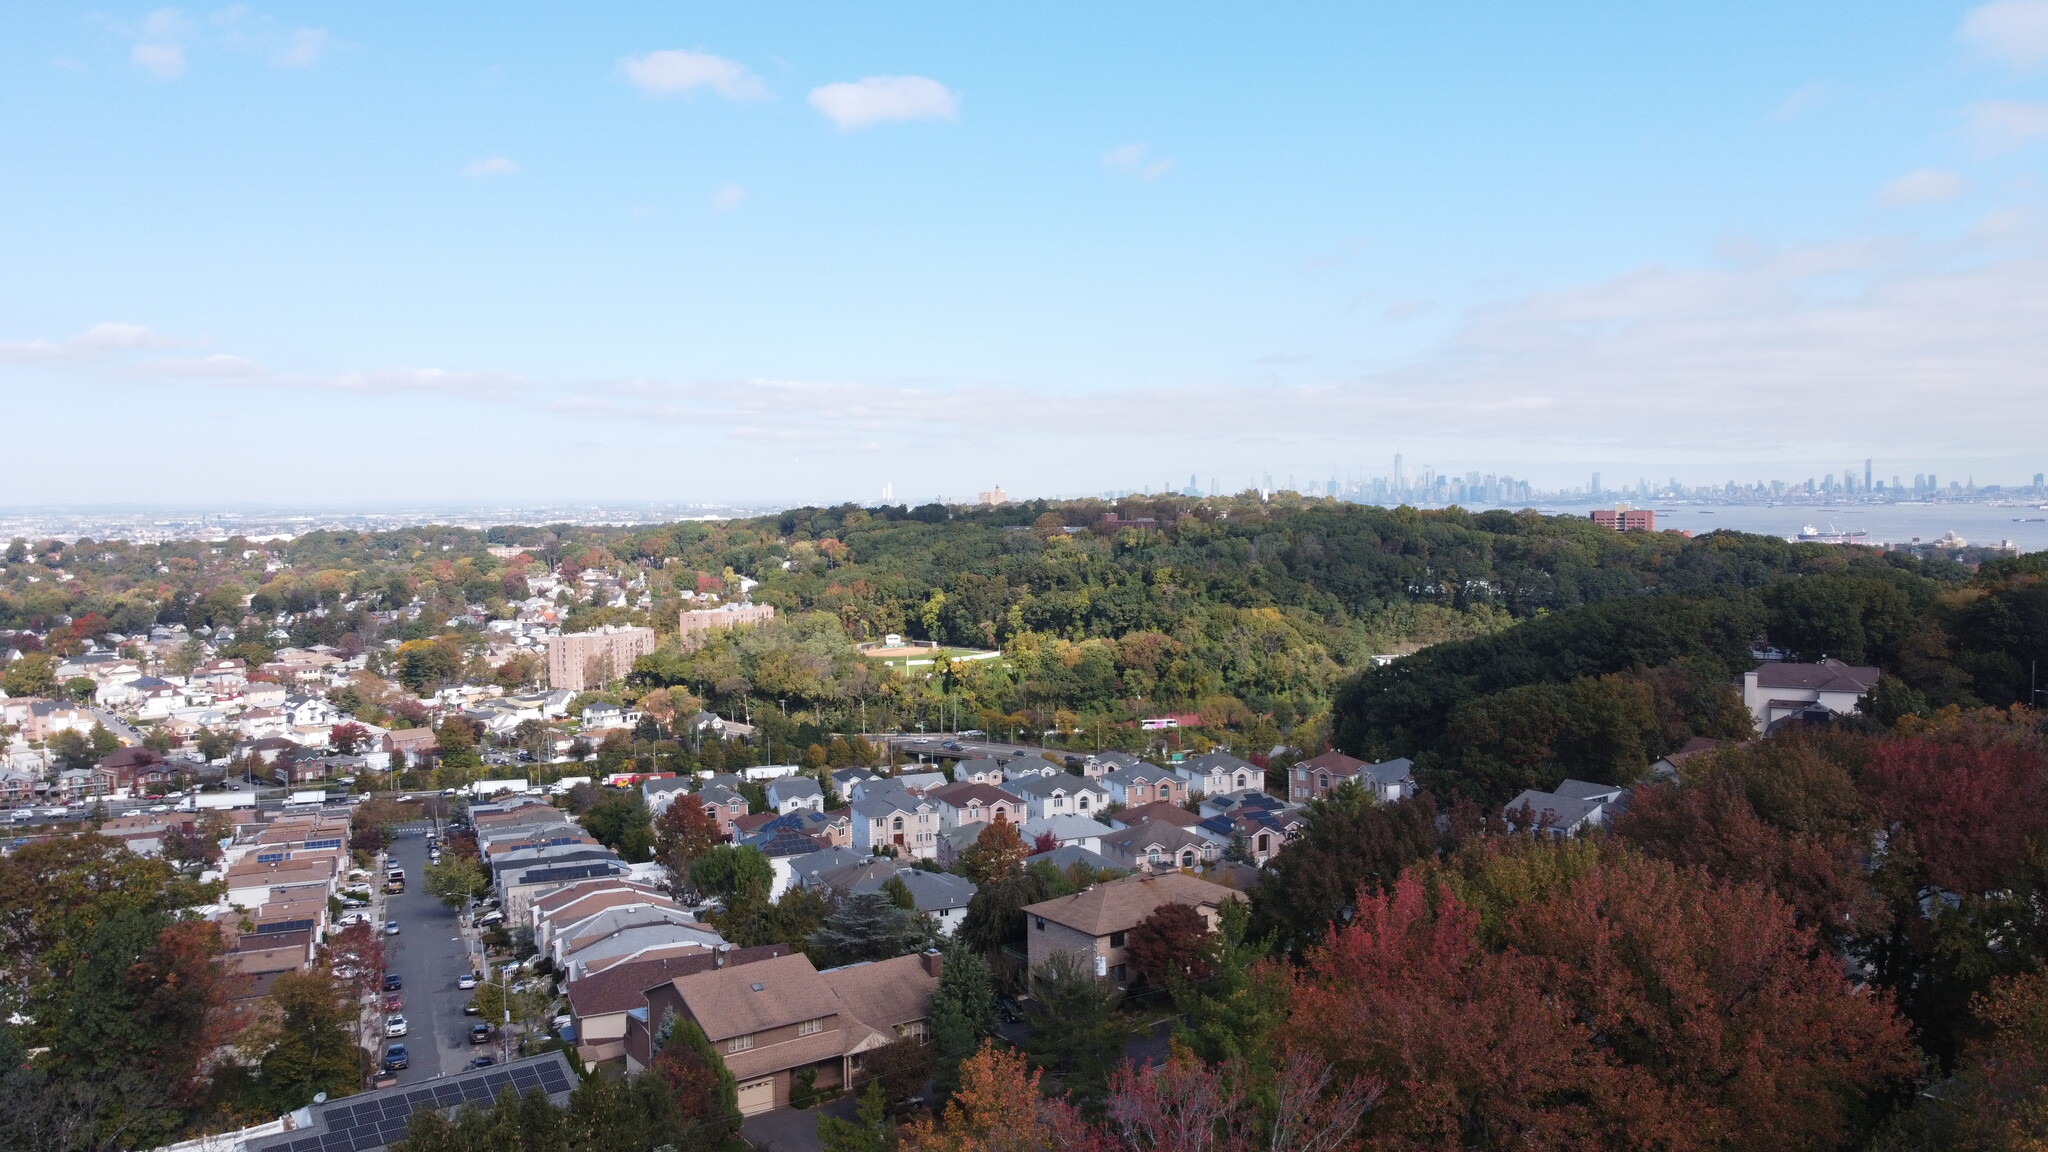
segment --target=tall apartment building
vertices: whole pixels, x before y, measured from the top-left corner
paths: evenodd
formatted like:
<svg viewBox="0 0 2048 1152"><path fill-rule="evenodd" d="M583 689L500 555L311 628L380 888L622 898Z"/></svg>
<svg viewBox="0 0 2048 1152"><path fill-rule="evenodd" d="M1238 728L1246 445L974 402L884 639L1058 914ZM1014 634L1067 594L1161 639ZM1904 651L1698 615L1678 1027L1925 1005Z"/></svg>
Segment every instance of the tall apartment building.
<svg viewBox="0 0 2048 1152"><path fill-rule="evenodd" d="M774 617L774 608L768 605L733 604L711 609L683 610L679 618L679 638L683 649L689 650L703 643L707 634L713 630L766 622Z"/></svg>
<svg viewBox="0 0 2048 1152"><path fill-rule="evenodd" d="M657 637L651 628L606 626L595 631L547 637L547 660L550 686L576 691L599 687L630 672L636 659L655 651Z"/></svg>
<svg viewBox="0 0 2048 1152"><path fill-rule="evenodd" d="M1636 531L1655 532L1655 511L1648 509L1622 509L1613 510L1597 509L1590 513L1592 521L1597 525L1618 531Z"/></svg>

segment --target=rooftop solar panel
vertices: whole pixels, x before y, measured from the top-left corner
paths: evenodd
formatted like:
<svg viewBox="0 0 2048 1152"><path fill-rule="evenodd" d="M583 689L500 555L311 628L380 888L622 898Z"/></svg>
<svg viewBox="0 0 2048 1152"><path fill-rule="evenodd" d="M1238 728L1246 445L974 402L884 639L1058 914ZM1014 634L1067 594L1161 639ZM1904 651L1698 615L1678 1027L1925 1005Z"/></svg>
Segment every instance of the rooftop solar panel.
<svg viewBox="0 0 2048 1152"><path fill-rule="evenodd" d="M313 1127L249 1142L247 1152L381 1152L404 1137L413 1113L420 1108L451 1108L468 1101L487 1107L506 1086L522 1094L537 1087L552 1096L570 1091L575 1083L564 1057L557 1051L503 1065L469 1071L399 1088L370 1091L313 1109Z"/></svg>

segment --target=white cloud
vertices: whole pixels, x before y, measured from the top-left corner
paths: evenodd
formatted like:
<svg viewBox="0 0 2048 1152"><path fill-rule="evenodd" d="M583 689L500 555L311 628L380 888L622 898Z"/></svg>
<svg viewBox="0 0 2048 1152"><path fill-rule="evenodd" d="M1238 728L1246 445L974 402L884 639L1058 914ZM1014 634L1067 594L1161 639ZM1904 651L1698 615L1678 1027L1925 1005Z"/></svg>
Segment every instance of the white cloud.
<svg viewBox="0 0 2048 1152"><path fill-rule="evenodd" d="M745 202L747 195L746 189L736 183L727 183L718 188L713 194L710 201L713 209L719 211L728 211L738 208Z"/></svg>
<svg viewBox="0 0 2048 1152"><path fill-rule="evenodd" d="M315 68L332 40L325 30L307 28L295 30L286 37L281 47L272 55L271 60L276 66L297 69Z"/></svg>
<svg viewBox="0 0 2048 1152"><path fill-rule="evenodd" d="M758 100L767 98L770 94L765 84L741 63L712 54L682 50L663 50L625 59L623 65L629 81L645 93L652 95L668 95L688 92L699 87L709 88L729 100Z"/></svg>
<svg viewBox="0 0 2048 1152"><path fill-rule="evenodd" d="M161 8L150 13L138 28L132 30L134 41L130 55L131 62L161 79L175 79L188 69L183 43L190 33L190 25L181 11L171 8Z"/></svg>
<svg viewBox="0 0 2048 1152"><path fill-rule="evenodd" d="M2027 68L2048 60L2048 0L1997 0L1969 10L1958 36L1963 42L1983 54L2016 67Z"/></svg>
<svg viewBox="0 0 2048 1152"><path fill-rule="evenodd" d="M136 44L131 51L131 62L162 79L175 79L188 69L183 47L173 44Z"/></svg>
<svg viewBox="0 0 2048 1152"><path fill-rule="evenodd" d="M1780 121L1794 119L1831 96L1831 88L1817 80L1803 85L1789 94L1770 118Z"/></svg>
<svg viewBox="0 0 2048 1152"><path fill-rule="evenodd" d="M100 323L73 337L57 342L40 340L23 343L0 343L0 360L18 361L49 361L90 359L132 350L168 347L173 341L146 327L120 323Z"/></svg>
<svg viewBox="0 0 2048 1152"><path fill-rule="evenodd" d="M1967 183L1959 174L1943 170L1924 168L1903 175L1888 183L1880 192L1880 200L1887 205L1902 206L1927 204L1951 200L1963 194L1967 189Z"/></svg>
<svg viewBox="0 0 2048 1152"><path fill-rule="evenodd" d="M494 156L470 162L463 167L463 174L475 178L485 178L511 175L520 172L521 168L515 161L503 156Z"/></svg>
<svg viewBox="0 0 2048 1152"><path fill-rule="evenodd" d="M1151 156L1148 146L1142 142L1114 148L1103 154L1102 161L1105 167L1130 174L1142 180L1155 180L1167 174L1177 163L1171 158Z"/></svg>
<svg viewBox="0 0 2048 1152"><path fill-rule="evenodd" d="M920 76L869 76L857 82L839 82L821 86L810 91L808 102L844 132L892 121L942 120L958 121L958 96L939 82Z"/></svg>
<svg viewBox="0 0 2048 1152"><path fill-rule="evenodd" d="M1966 109L1966 131L1981 150L1992 153L2010 151L2048 134L2048 104L2009 100L1994 100L1977 103Z"/></svg>

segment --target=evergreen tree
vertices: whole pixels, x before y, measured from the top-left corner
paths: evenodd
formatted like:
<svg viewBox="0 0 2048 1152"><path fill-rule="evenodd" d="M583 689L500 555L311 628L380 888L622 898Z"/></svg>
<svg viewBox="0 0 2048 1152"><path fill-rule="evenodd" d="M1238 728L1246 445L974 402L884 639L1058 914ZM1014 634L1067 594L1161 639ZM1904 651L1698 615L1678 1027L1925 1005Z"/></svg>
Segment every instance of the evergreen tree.
<svg viewBox="0 0 2048 1152"><path fill-rule="evenodd" d="M1030 977L1032 1000L1029 1015L1032 1028L1024 1049L1039 1067L1060 1073L1070 1095L1081 1102L1100 1101L1107 1090L1109 1073L1120 1058L1127 1031L1115 1018L1115 1007L1119 994L1113 983L1096 975L1087 961L1070 953L1056 952L1046 963L1033 970Z"/></svg>
<svg viewBox="0 0 2048 1152"><path fill-rule="evenodd" d="M894 1142L893 1126L887 1121L884 1095L880 1081L871 1081L860 1096L855 1118L851 1121L821 1114L818 1121L818 1133L823 1152L888 1152Z"/></svg>
<svg viewBox="0 0 2048 1152"><path fill-rule="evenodd" d="M998 1024L989 964L976 950L956 937L947 941L939 986L935 993L932 1008L932 1036L935 1067L933 1079L937 1091L949 1095L958 1086L960 1064L976 1051L984 1039L994 1035Z"/></svg>
<svg viewBox="0 0 2048 1152"><path fill-rule="evenodd" d="M927 943L927 933L913 914L898 906L885 891L876 890L855 894L843 900L810 938L811 953L824 967L884 959L917 951Z"/></svg>

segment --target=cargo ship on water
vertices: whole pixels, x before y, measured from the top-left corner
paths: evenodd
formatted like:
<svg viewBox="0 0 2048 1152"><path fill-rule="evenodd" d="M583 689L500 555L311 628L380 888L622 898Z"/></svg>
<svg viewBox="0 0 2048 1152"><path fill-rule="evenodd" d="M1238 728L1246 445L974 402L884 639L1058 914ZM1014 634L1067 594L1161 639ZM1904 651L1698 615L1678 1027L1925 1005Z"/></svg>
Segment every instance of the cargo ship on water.
<svg viewBox="0 0 2048 1152"><path fill-rule="evenodd" d="M1861 544L1867 542L1868 533L1860 529L1842 530L1837 529L1831 524L1827 530L1823 531L1810 524L1803 527L1797 536L1791 538L1793 542L1803 542L1829 544Z"/></svg>

